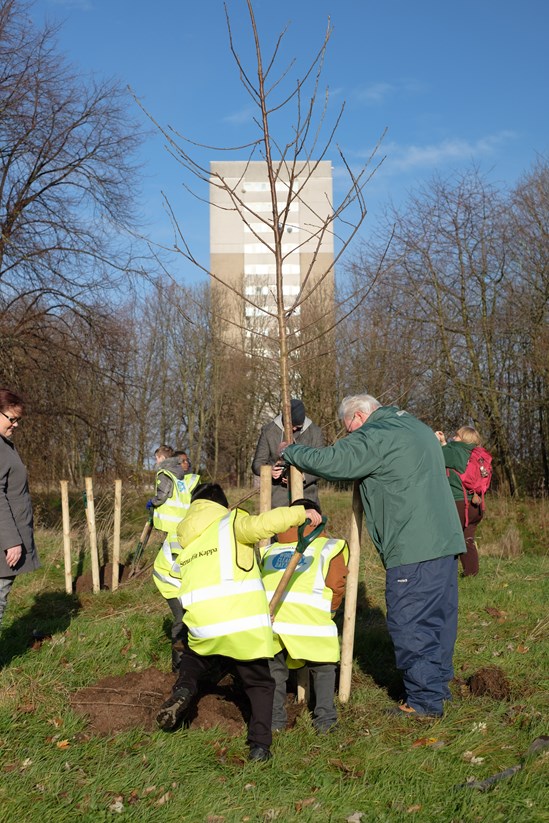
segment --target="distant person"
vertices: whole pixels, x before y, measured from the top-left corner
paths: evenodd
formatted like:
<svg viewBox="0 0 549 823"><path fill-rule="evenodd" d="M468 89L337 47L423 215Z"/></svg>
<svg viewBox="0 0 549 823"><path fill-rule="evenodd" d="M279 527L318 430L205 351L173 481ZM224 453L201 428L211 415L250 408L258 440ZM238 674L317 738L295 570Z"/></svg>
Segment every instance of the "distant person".
<svg viewBox="0 0 549 823"><path fill-rule="evenodd" d="M225 493L217 483L206 483L195 488L188 515L178 526L180 550L175 559L172 576L153 577L163 596L179 598L184 612L184 621L188 631L188 647L184 650L172 696L161 706L157 716L158 725L165 731L173 730L186 717L196 698L199 680L229 664L236 670L250 703L251 712L248 728L249 756L251 760L264 761L270 759L271 729L274 683L269 670L268 658L273 657L273 636L268 604L254 550L255 542L310 519L314 526L322 522L319 514L302 506L275 509L256 516L238 509L229 510Z"/></svg>
<svg viewBox="0 0 549 823"><path fill-rule="evenodd" d="M252 464L252 470L255 475L260 476L262 465L272 465L272 493L271 504L272 508L288 505L290 501L288 479L279 460L279 446L284 437L284 426L283 415L281 414L262 427ZM291 402L291 410L293 442L303 445L314 447L323 447L324 439L321 429L306 416L305 408L302 401L294 398ZM318 504L318 496L317 477L309 473L304 473L304 496Z"/></svg>
<svg viewBox="0 0 549 823"><path fill-rule="evenodd" d="M33 513L27 478L27 471L11 440L24 414L24 402L21 397L8 389L1 387L0 392L0 625L7 604L8 596L16 576L23 573L33 571L40 567L34 540Z"/></svg>
<svg viewBox="0 0 549 823"><path fill-rule="evenodd" d="M457 633L458 596L457 555L465 551L463 533L447 480L441 450L432 431L421 421L395 406L382 406L372 395L347 396L341 403L340 414L348 435L327 448L315 448L292 444L282 447L283 458L291 465L329 480L359 480L361 498L369 533L386 570L387 625L394 645L397 666L402 672L407 699L392 710L398 716L424 719L443 715L443 701L451 697L449 683L453 677L452 657Z"/></svg>
<svg viewBox="0 0 549 823"><path fill-rule="evenodd" d="M336 665L340 658L338 631L333 618L343 599L349 554L346 540L330 538L322 533L308 545L289 582L285 593L275 609L273 625L275 657L269 663L271 673L275 681L272 724L273 731L281 731L287 727L287 682L290 668L298 668L305 664L312 676L314 692L313 726L320 733L327 733L337 725L337 713L334 702L336 675ZM261 573L267 596L270 601L294 552L298 538L298 531L295 526L277 535L276 541L265 549L261 559ZM292 506L300 505L320 512L319 505L307 498L293 501ZM308 526L305 531L305 535L314 527Z"/></svg>
<svg viewBox="0 0 549 823"><path fill-rule="evenodd" d="M483 496L467 487L462 481L462 476L466 471L474 448L482 446L481 436L477 430L470 426L463 426L457 432L453 439L447 442L443 431L437 431L436 435L441 444L445 463L448 470L448 478L463 530L466 548L466 553L459 555L463 571L463 576L477 576L479 569L479 559L477 546L474 538L476 530L483 516L484 510ZM487 465L485 470L488 474L486 488L488 487L491 475L491 465Z"/></svg>
<svg viewBox="0 0 549 823"><path fill-rule="evenodd" d="M162 574L171 568L173 561L170 542L176 539L177 526L186 515L189 509L192 491L199 484L200 476L190 473L191 466L187 453L181 450L176 452L170 446L162 445L155 452L157 468L156 481L156 495L148 502L147 507L154 509L153 522L158 530L166 532L166 538L155 559L154 569ZM186 631L183 621L183 612L180 602L177 598L167 601L173 616L171 639L172 670L177 672L186 641Z"/></svg>
<svg viewBox="0 0 549 823"><path fill-rule="evenodd" d="M170 446L163 444L155 451L156 469L156 495L147 502L147 509L153 509L153 521L155 528L170 535L175 535L178 523L183 519L189 507L192 490L199 483L200 477L189 473L190 462L187 469L181 462L181 457L176 455Z"/></svg>
<svg viewBox="0 0 549 823"><path fill-rule="evenodd" d="M185 474L189 473L191 470L191 463L189 458L186 452L182 450L174 450L174 456L178 459L179 463Z"/></svg>

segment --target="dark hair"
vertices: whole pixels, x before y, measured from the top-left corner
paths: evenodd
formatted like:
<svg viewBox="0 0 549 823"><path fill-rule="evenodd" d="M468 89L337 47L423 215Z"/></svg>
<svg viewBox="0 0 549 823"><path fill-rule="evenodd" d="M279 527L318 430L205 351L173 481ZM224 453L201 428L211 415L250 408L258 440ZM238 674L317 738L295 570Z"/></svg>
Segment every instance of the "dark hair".
<svg viewBox="0 0 549 823"><path fill-rule="evenodd" d="M312 509L316 511L320 514L322 514L320 506L317 502L311 500L306 498L301 498L291 502L290 506L302 505L306 509Z"/></svg>
<svg viewBox="0 0 549 823"><path fill-rule="evenodd" d="M23 409L25 404L21 397L10 390L6 388L0 388L0 410L4 410L13 407L15 407Z"/></svg>
<svg viewBox="0 0 549 823"><path fill-rule="evenodd" d="M191 496L191 503L199 499L209 500L217 503L229 509L229 504L224 492L220 485L216 483L203 483L196 486Z"/></svg>

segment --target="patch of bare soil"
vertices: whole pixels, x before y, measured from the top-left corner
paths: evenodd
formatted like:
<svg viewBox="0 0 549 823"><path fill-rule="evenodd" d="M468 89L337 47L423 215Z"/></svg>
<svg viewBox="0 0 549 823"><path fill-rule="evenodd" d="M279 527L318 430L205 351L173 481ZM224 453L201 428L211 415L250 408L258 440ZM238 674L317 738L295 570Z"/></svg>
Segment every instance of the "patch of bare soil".
<svg viewBox="0 0 549 823"><path fill-rule="evenodd" d="M471 693L476 696L488 696L496 700L507 700L511 699L511 687L507 678L502 669L496 666L488 666L480 669L466 681Z"/></svg>
<svg viewBox="0 0 549 823"><path fill-rule="evenodd" d="M100 735L111 735L136 728L152 731L157 729L155 718L161 704L170 695L174 681L174 674L161 672L154 667L141 672L132 672L121 676L104 678L93 685L81 689L71 697L71 706L76 713L87 717L91 730ZM248 716L247 699L235 686L232 677L227 676L216 686L208 686L199 697L195 707L189 718L189 727L207 729L218 727L231 737L242 733Z"/></svg>
<svg viewBox="0 0 549 823"><path fill-rule="evenodd" d="M70 702L74 711L88 720L90 730L97 734L108 736L137 728L149 731L157 730L156 715L161 704L171 693L175 675L171 673L164 673L153 667L140 672L132 672L119 676L107 677L90 686L82 688L71 697ZM249 706L247 698L231 675L225 675L218 684L205 684L188 719L188 725L191 729L198 728L203 729L220 728L227 736L238 736L244 731L249 715ZM287 703L288 729L292 729L296 724L298 718L307 708L305 703L297 703L294 694L289 693Z"/></svg>
<svg viewBox="0 0 549 823"><path fill-rule="evenodd" d="M85 593L91 593L93 589L92 573L89 571L75 579L74 584L74 591L76 594ZM112 564L110 562L100 567L99 572L99 580L101 590L110 590L112 587ZM128 581L130 571L130 567L119 563L119 585Z"/></svg>

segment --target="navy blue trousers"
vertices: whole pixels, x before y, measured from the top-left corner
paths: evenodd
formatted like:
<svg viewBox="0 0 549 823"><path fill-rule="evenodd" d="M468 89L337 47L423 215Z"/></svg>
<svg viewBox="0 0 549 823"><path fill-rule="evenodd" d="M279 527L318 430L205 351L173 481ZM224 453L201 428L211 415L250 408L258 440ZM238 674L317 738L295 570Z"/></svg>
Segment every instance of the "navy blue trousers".
<svg viewBox="0 0 549 823"><path fill-rule="evenodd" d="M419 713L434 715L443 715L443 701L451 697L448 684L454 675L452 661L457 632L458 599L457 556L447 556L435 559L388 569L386 573L386 590L387 624L395 648L396 666L402 671L406 694L406 702Z"/></svg>

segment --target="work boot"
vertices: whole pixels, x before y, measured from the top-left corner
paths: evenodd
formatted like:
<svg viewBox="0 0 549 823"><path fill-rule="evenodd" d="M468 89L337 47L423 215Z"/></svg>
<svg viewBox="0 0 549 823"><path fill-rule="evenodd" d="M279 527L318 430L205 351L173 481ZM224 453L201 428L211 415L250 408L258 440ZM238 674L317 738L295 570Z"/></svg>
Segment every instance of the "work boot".
<svg viewBox="0 0 549 823"><path fill-rule="evenodd" d="M165 731L173 730L180 723L189 707L193 697L192 692L187 688L181 688L173 693L170 698L163 703L156 717L156 721L159 727Z"/></svg>
<svg viewBox="0 0 549 823"><path fill-rule="evenodd" d="M260 745L254 745L250 747L249 756L249 761L268 761L272 756L270 749Z"/></svg>
<svg viewBox="0 0 549 823"><path fill-rule="evenodd" d="M404 717L418 721L434 721L442 717L442 713L438 714L430 714L418 712L418 711L404 702L383 711L383 713L387 715Z"/></svg>

